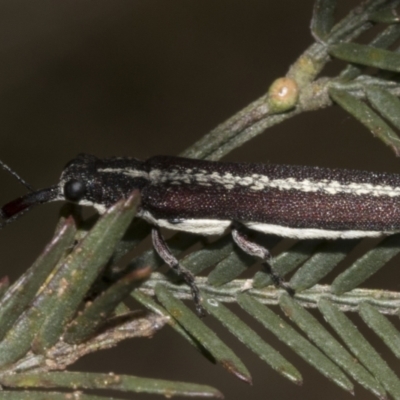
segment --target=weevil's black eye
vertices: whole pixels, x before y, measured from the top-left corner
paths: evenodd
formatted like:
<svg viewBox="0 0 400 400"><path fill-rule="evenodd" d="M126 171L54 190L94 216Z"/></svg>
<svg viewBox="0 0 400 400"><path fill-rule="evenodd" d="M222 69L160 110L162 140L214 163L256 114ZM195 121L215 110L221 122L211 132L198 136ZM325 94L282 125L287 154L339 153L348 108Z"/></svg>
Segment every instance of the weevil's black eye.
<svg viewBox="0 0 400 400"><path fill-rule="evenodd" d="M82 199L85 194L86 190L86 186L83 182L78 180L72 179L65 183L64 188L64 195L66 199L70 201L77 202Z"/></svg>

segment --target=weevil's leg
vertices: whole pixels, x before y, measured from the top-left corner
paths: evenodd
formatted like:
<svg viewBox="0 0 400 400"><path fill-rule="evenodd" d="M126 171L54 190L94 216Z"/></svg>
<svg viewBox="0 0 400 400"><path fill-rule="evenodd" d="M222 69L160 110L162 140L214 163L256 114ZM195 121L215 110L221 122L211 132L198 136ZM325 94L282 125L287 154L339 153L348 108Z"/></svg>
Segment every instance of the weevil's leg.
<svg viewBox="0 0 400 400"><path fill-rule="evenodd" d="M247 236L243 231L239 223L234 223L232 229L232 235L233 239L238 246L246 253L250 255L261 259L266 272L270 277L274 285L287 291L290 295L294 295L294 290L283 279L274 269L272 265L272 257L269 251L264 247L250 240Z"/></svg>
<svg viewBox="0 0 400 400"><path fill-rule="evenodd" d="M153 245L156 251L165 263L179 275L183 278L186 284L190 287L197 312L199 316L205 316L205 311L201 304L201 298L199 290L195 283L195 279L192 273L180 265L178 260L174 256L171 252L162 236L160 231L158 227L152 227L152 237Z"/></svg>

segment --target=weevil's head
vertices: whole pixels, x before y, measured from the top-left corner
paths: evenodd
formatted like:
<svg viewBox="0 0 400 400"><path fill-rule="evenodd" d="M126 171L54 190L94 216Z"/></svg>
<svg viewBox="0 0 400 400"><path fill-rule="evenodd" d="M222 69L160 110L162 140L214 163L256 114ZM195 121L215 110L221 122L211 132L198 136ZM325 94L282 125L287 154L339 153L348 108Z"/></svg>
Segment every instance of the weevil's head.
<svg viewBox="0 0 400 400"><path fill-rule="evenodd" d="M104 188L102 182L102 171L101 167L102 161L94 156L86 154L80 154L68 163L64 168L57 186L57 194L53 200L66 200L77 204L91 206L95 207L100 213L104 212L107 206L107 202L104 196Z"/></svg>
<svg viewBox="0 0 400 400"><path fill-rule="evenodd" d="M109 207L120 199L129 195L132 190L141 188L147 182L147 173L143 168L143 163L133 158L113 158L102 160L94 156L86 154L80 154L66 165L57 184L48 188L35 191L8 203L2 208L0 213L3 220L3 225L14 220L35 205L55 201L69 201L81 205L93 206L99 213L103 213ZM121 173L127 171L129 173Z"/></svg>

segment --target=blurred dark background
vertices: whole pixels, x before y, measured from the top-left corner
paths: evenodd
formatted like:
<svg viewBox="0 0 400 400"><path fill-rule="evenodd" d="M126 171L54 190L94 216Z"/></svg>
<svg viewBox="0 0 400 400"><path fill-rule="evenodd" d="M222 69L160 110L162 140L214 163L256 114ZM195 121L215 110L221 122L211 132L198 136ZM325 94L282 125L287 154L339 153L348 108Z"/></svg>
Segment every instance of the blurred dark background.
<svg viewBox="0 0 400 400"><path fill-rule="evenodd" d="M0 2L0 159L11 166L36 188L55 183L65 163L82 151L102 157L130 155L143 159L156 154L178 154L204 134L263 94L274 79L285 74L289 66L312 42L309 27L313 2L289 0L278 2L258 0L236 1L151 0L43 1L14 0ZM165 329L150 340L144 339L122 344L115 350L102 352L80 361L74 368L197 382L216 386L230 399L250 398L305 399L352 399L285 348L281 349L303 373L305 381L301 389L285 380L260 361L228 334L222 334L244 360L253 376L254 383L251 387L230 376L221 366L213 366L170 330ZM399 162L393 153L338 107L306 114L275 127L229 155L226 159L237 161L287 163L388 171L399 171ZM2 274L8 274L13 281L30 264L52 234L60 204L51 204L36 209L1 232L0 246ZM7 173L1 172L1 204L22 194L26 191ZM379 283L389 274L394 289L399 289L391 271L380 273ZM357 398L373 398L357 385ZM278 341L264 334L274 345ZM149 399L154 396L126 396Z"/></svg>

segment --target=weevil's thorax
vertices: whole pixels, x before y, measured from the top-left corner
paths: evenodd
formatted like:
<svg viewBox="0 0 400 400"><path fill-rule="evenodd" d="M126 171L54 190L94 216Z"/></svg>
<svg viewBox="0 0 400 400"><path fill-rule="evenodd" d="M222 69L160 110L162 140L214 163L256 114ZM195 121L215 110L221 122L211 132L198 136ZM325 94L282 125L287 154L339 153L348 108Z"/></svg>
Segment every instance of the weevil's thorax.
<svg viewBox="0 0 400 400"><path fill-rule="evenodd" d="M99 159L94 156L85 154L80 154L66 165L60 178L59 185L59 199L64 199L82 205L92 206L96 208L98 212L103 213L108 208L122 198L126 198L133 190L137 189L141 190L148 182L148 173L145 167L145 163L133 158L119 158Z"/></svg>

